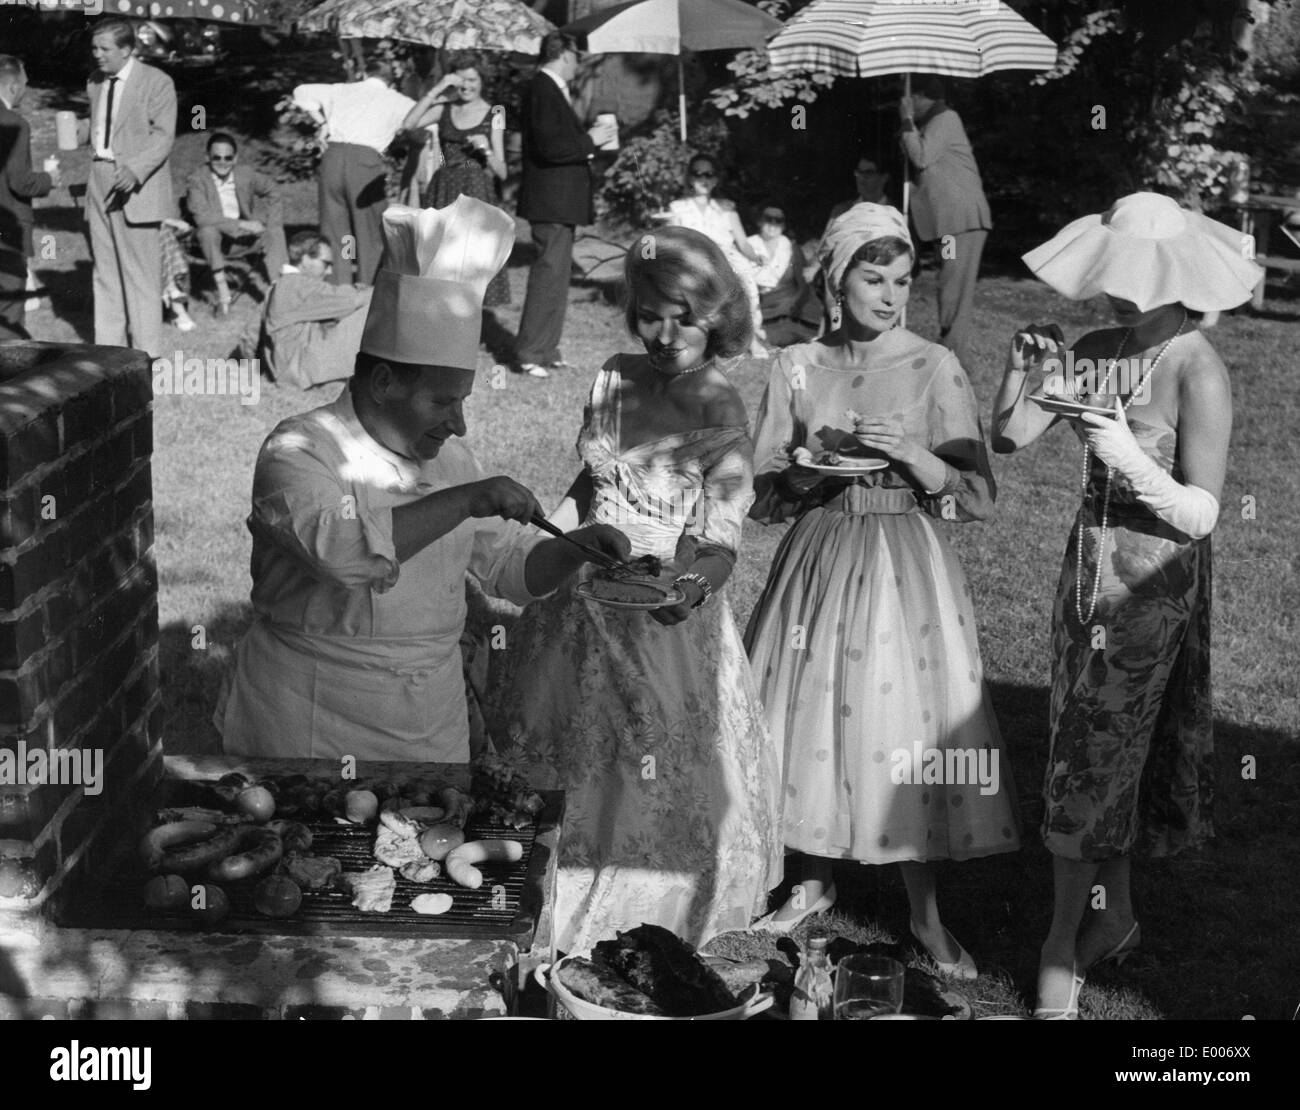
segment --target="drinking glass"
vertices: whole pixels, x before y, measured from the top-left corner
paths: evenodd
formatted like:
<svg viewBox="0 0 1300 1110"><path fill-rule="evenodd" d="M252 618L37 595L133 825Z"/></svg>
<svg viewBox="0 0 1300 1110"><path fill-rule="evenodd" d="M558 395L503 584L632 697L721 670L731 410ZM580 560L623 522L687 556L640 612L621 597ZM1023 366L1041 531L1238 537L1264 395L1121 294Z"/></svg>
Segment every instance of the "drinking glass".
<svg viewBox="0 0 1300 1110"><path fill-rule="evenodd" d="M902 1007L903 997L904 965L890 958L861 955L852 955L841 960L836 969L833 1002L835 1020L864 1020L884 1014L899 1013Z"/></svg>

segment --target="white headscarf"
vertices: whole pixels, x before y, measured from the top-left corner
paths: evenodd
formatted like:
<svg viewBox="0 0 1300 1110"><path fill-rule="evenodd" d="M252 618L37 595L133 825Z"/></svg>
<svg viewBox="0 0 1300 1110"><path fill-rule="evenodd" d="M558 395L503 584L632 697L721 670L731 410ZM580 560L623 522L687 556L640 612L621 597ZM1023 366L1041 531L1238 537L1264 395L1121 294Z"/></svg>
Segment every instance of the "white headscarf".
<svg viewBox="0 0 1300 1110"><path fill-rule="evenodd" d="M853 255L866 243L888 237L900 238L915 250L905 218L898 210L890 206L860 201L833 220L818 248L818 257L826 276L830 290L838 296L844 274Z"/></svg>

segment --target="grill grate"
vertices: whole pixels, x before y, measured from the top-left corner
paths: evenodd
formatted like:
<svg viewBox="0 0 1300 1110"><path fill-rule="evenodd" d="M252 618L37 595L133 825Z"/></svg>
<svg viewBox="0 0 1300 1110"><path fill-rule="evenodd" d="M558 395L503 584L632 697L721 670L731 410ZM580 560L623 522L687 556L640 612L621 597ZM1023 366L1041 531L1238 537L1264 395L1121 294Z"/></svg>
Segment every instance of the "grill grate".
<svg viewBox="0 0 1300 1110"><path fill-rule="evenodd" d="M550 851L537 837L557 827L563 796L549 793L537 823L518 830L475 817L466 822L466 839L514 839L523 846L523 858L515 863L478 863L485 879L478 890L463 888L443 875L430 883L412 883L395 871L396 887L389 913L364 913L353 906L351 893L336 889L303 892L302 907L290 918L267 918L253 907L253 890L261 878L221 885L231 902L231 916L211 931L225 933L399 937L422 939L511 939L528 949L544 899L544 882ZM187 911L149 910L142 902L142 888L150 877L131 850L120 853L107 881L67 913L61 924L78 927L196 931L200 926ZM337 857L346 873L364 872L377 862L372 855L376 826L343 825L326 818L303 821L313 833L312 855ZM441 892L453 896L453 907L443 915L420 915L409 907L413 896Z"/></svg>

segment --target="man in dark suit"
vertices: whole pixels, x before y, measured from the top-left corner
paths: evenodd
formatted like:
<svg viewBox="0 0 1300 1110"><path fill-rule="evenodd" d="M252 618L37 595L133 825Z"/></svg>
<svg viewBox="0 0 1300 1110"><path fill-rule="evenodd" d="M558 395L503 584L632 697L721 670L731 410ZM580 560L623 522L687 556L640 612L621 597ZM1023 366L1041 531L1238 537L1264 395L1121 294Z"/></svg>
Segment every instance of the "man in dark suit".
<svg viewBox="0 0 1300 1110"><path fill-rule="evenodd" d="M27 81L24 67L20 59L0 54L0 339L30 339L24 325L28 257L32 252L31 231L33 220L31 199L48 194L60 179L56 163L52 173L32 172L30 152L30 129L26 120L16 112L26 91Z"/></svg>
<svg viewBox="0 0 1300 1110"><path fill-rule="evenodd" d="M225 249L229 243L260 247L263 252L268 281L275 282L287 260L281 196L274 183L250 167L239 164L236 141L230 134L217 130L207 140L207 163L193 172L188 179L186 204L197 231L198 240L217 287L219 305L226 309L231 299L225 272Z"/></svg>
<svg viewBox="0 0 1300 1110"><path fill-rule="evenodd" d="M554 31L542 40L538 69L525 92L522 123L523 169L518 211L529 223L538 255L530 270L515 352L519 371L537 378L549 377L548 368L564 367L559 347L567 307L575 228L594 221L591 166L598 147L616 137L615 124L609 122L584 130L571 104L569 84L578 71L579 53L573 37Z"/></svg>
<svg viewBox="0 0 1300 1110"><path fill-rule="evenodd" d="M87 82L91 118L80 126L92 145L92 159L86 197L86 212L93 258L94 334L97 344L135 347L156 357L162 355L162 299L160 223L175 214L169 158L175 136L176 92L171 77L133 57L135 34L129 20L107 16L92 26L92 54L99 67Z"/></svg>

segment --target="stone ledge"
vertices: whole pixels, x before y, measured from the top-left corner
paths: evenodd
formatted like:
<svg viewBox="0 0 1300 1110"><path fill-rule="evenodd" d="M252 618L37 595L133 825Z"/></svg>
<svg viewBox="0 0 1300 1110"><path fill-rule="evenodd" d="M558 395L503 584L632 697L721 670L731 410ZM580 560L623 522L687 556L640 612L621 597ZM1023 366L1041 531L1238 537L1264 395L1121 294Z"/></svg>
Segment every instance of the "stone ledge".
<svg viewBox="0 0 1300 1110"><path fill-rule="evenodd" d="M518 960L514 944L510 941L248 936L50 928L36 947L0 947L11 968L9 996L0 995L0 1017L26 1010L26 1015L180 1017L219 1016L276 1017L469 1017L506 1015L506 1000L491 983L509 977Z"/></svg>

